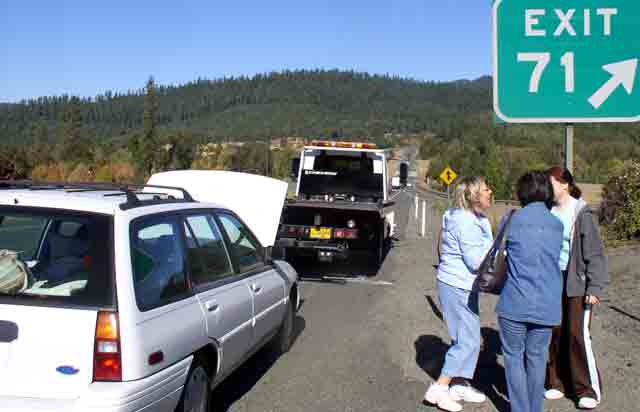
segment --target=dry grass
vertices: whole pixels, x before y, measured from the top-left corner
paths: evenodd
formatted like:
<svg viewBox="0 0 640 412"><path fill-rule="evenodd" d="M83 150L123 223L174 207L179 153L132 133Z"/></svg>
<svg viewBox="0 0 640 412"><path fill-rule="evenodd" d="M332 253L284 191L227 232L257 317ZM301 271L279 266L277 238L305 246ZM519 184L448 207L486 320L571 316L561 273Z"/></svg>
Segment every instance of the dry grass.
<svg viewBox="0 0 640 412"><path fill-rule="evenodd" d="M416 172L417 178L416 176L417 181L424 181L425 177L429 171L431 161L429 160L416 160Z"/></svg>
<svg viewBox="0 0 640 412"><path fill-rule="evenodd" d="M583 199L590 205L595 208L599 208L599 207L602 202L602 193L603 185L599 184L577 183L583 193Z"/></svg>

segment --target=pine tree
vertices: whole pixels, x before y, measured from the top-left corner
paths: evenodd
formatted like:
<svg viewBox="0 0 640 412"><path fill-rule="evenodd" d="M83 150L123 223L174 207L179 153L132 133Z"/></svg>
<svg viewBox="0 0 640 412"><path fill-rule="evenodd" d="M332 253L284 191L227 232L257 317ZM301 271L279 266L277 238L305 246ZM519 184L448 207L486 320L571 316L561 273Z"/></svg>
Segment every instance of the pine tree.
<svg viewBox="0 0 640 412"><path fill-rule="evenodd" d="M146 83L143 120L143 133L137 146L141 152L138 157L143 162L140 166L145 176L150 176L153 170L154 164L155 154L157 150L157 132L156 128L158 105L155 82L152 75Z"/></svg>

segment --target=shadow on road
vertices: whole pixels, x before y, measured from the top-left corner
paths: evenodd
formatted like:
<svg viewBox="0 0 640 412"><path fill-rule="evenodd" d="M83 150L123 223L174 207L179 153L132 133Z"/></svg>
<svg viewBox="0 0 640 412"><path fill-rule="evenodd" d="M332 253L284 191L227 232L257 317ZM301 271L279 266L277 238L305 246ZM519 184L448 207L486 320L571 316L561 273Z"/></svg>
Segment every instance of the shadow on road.
<svg viewBox="0 0 640 412"><path fill-rule="evenodd" d="M444 321L443 314L439 308L438 307L433 298L429 295L425 295L426 298L434 314L442 321Z"/></svg>
<svg viewBox="0 0 640 412"><path fill-rule="evenodd" d="M636 321L640 322L640 318L629 313L615 306L609 305L609 308L623 315L627 316L627 317Z"/></svg>
<svg viewBox="0 0 640 412"><path fill-rule="evenodd" d="M275 363L279 359L271 354L266 348L262 348L238 369L220 384L213 392L212 397L213 401L209 410L212 412L226 412L236 401L240 399L256 385ZM296 344L295 343L306 327L306 322L304 318L300 316L296 316L294 325L292 346Z"/></svg>
<svg viewBox="0 0 640 412"><path fill-rule="evenodd" d="M505 376L503 367L497 363L497 357L501 352L501 345L498 333L494 328L482 327L481 332L483 341L476 371L472 385L484 393L494 405L499 412L507 412L509 408ZM439 336L429 335L422 335L415 341L416 363L423 370L434 380L438 380L444 361L445 355L449 347Z"/></svg>
<svg viewBox="0 0 640 412"><path fill-rule="evenodd" d="M318 262L313 258L300 257L287 260L296 270L301 278L308 280L322 280L327 277L351 277L355 278L360 277L374 277L377 275L379 268L375 261L370 254L364 253L362 254L353 254L348 261L342 261L338 260L331 263Z"/></svg>

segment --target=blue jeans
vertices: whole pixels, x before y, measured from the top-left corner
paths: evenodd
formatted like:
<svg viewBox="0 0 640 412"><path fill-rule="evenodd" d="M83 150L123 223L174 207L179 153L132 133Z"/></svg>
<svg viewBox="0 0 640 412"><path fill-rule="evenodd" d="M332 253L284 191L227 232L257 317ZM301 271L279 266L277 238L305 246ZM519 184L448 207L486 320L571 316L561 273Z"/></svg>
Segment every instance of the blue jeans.
<svg viewBox="0 0 640 412"><path fill-rule="evenodd" d="M552 331L551 326L546 326L509 320L503 317L498 317L501 333L500 333L504 358L506 378L512 412L542 412L544 399L546 368Z"/></svg>
<svg viewBox="0 0 640 412"><path fill-rule="evenodd" d="M447 325L449 335L452 340L452 345L446 353L444 366L441 373L450 377L460 377L472 380L476 367L481 345L478 292L470 291L454 287L442 282L438 281L439 296L443 314Z"/></svg>

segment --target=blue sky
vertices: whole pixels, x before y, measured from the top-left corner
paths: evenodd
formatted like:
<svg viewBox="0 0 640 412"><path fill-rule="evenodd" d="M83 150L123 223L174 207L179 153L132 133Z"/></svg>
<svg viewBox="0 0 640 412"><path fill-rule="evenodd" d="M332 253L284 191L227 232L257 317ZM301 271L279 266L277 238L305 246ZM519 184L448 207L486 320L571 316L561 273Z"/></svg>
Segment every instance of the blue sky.
<svg viewBox="0 0 640 412"><path fill-rule="evenodd" d="M110 0L105 2L66 0L3 0L0 4L0 101L5 102L40 96L66 94L94 96L107 90L123 92L141 88L151 74L159 84L180 84L199 78L216 78L294 69L334 68L396 75L422 80L450 80L477 77L491 73L491 0L391 0L293 1L200 0L184 1Z"/></svg>

